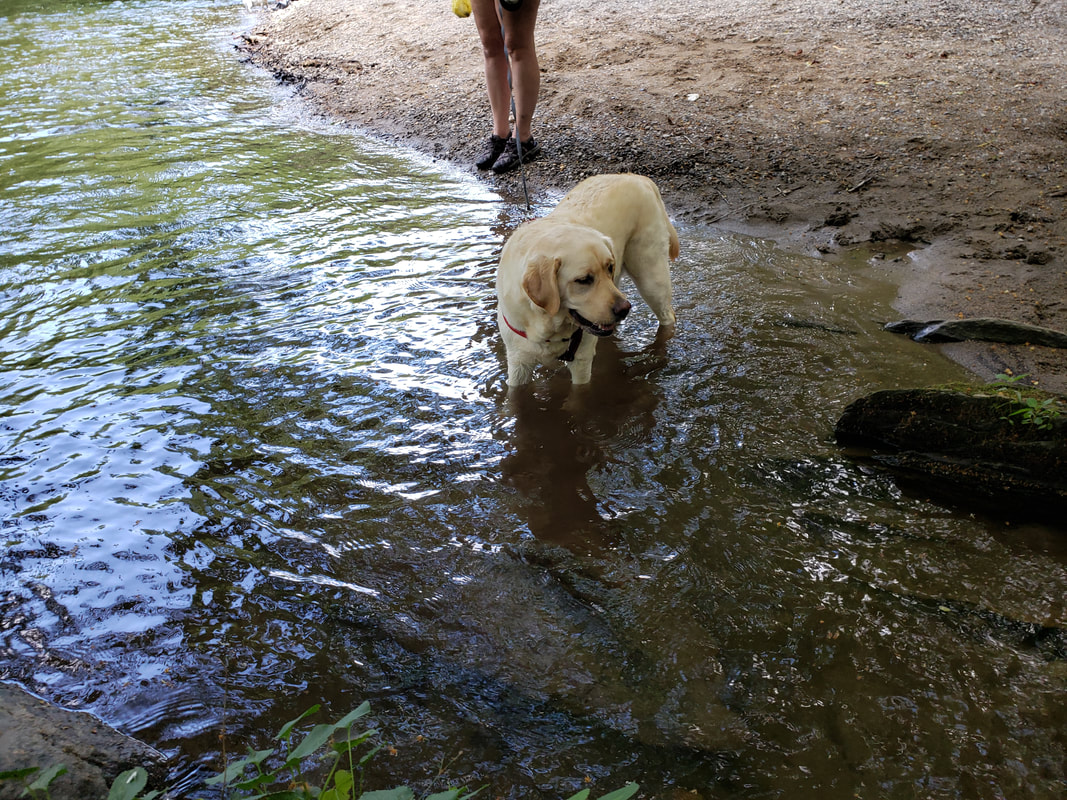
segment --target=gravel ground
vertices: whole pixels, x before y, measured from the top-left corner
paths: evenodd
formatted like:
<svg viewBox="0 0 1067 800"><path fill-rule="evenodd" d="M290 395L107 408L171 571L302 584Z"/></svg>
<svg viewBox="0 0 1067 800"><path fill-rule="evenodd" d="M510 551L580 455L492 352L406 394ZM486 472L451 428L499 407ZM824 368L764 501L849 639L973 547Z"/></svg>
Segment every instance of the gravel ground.
<svg viewBox="0 0 1067 800"><path fill-rule="evenodd" d="M632 170L655 178L676 220L773 238L784 246L831 257L842 249L864 244L895 253L910 247L909 257L888 259L900 273L900 316L939 320L991 315L1067 331L1067 0L994 0L981 4L951 0L760 0L636 3L631 0L542 0L537 32L543 85L533 131L546 152L526 173L536 205L544 206L586 174ZM489 129L480 51L472 20L455 18L447 1L429 5L409 0L297 0L285 9L266 11L240 44L254 62L292 84L317 112L454 163L467 166ZM1028 374L1047 390L1067 392L1067 352L1047 348L969 343L943 347L985 380L1004 370ZM506 197L521 200L519 177L480 174Z"/></svg>

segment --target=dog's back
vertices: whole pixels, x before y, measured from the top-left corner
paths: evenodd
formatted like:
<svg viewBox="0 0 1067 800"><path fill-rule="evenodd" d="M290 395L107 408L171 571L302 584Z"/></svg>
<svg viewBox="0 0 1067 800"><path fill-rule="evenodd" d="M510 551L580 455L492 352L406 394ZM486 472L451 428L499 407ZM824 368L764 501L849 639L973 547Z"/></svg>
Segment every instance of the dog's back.
<svg viewBox="0 0 1067 800"><path fill-rule="evenodd" d="M629 274L642 297L656 315L661 325L675 325L670 275L670 262L679 256L680 249L678 235L668 216L658 188L650 178L634 174L624 173L591 176L572 189L549 215L596 229L611 239L616 257L621 267L616 273L616 283L624 272Z"/></svg>
<svg viewBox="0 0 1067 800"><path fill-rule="evenodd" d="M670 261L677 258L680 251L678 235L668 216L658 188L651 179L637 174L624 173L593 176L584 180L568 193L551 213L572 222L593 227L611 238L616 246L616 254L623 262L623 268L632 273L631 264L640 269L635 261L647 259L651 254L663 252Z"/></svg>

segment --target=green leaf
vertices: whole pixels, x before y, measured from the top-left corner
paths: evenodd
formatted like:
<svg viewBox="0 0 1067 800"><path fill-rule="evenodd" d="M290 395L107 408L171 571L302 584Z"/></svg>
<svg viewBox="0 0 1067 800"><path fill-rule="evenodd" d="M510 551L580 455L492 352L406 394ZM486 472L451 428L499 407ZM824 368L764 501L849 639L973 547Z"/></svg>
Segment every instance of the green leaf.
<svg viewBox="0 0 1067 800"><path fill-rule="evenodd" d="M335 730L334 726L330 724L320 724L315 726L292 752L286 761L286 767L292 767L324 746L331 738Z"/></svg>
<svg viewBox="0 0 1067 800"><path fill-rule="evenodd" d="M370 713L371 709L369 702L364 701L361 705L347 715L341 720L336 723L335 728L349 728L357 720Z"/></svg>
<svg viewBox="0 0 1067 800"><path fill-rule="evenodd" d="M279 732L276 738L279 740L288 740L291 734L292 729L300 722L307 717L319 711L321 707L320 703L315 705L308 709L295 719L285 724Z"/></svg>
<svg viewBox="0 0 1067 800"><path fill-rule="evenodd" d="M47 792L49 785L58 777L67 773L66 765L60 764L55 764L42 772L27 788L28 792Z"/></svg>
<svg viewBox="0 0 1067 800"><path fill-rule="evenodd" d="M244 761L258 767L262 762L275 753L275 749L268 749L255 751L250 748L248 749L249 755Z"/></svg>
<svg viewBox="0 0 1067 800"><path fill-rule="evenodd" d="M468 795L466 788L459 788L457 789L449 789L446 791L440 791L435 795L431 795L425 800L467 800L478 794L479 789L474 794ZM481 788L485 788L483 785Z"/></svg>
<svg viewBox="0 0 1067 800"><path fill-rule="evenodd" d="M639 791L639 784L631 782L623 787L608 794L601 797L600 800L627 800Z"/></svg>
<svg viewBox="0 0 1067 800"><path fill-rule="evenodd" d="M321 794L318 800L351 800L355 786L355 782L351 772L346 770L338 770L334 776L334 786Z"/></svg>
<svg viewBox="0 0 1067 800"><path fill-rule="evenodd" d="M147 784L147 773L142 767L136 767L119 774L112 784L108 796L108 800L134 800Z"/></svg>
<svg viewBox="0 0 1067 800"><path fill-rule="evenodd" d="M351 771L341 769L336 772L334 776L334 788L343 794L346 798L353 793L355 786L355 780Z"/></svg>
<svg viewBox="0 0 1067 800"><path fill-rule="evenodd" d="M434 798L441 798L444 800L472 800L484 791L488 787L482 786L473 792L469 792L466 788L453 789L430 796L425 800L434 800Z"/></svg>
<svg viewBox="0 0 1067 800"><path fill-rule="evenodd" d="M248 779L235 782L230 784L231 787L242 791L247 791L255 788L259 786L269 784L277 778L271 774L258 774Z"/></svg>
<svg viewBox="0 0 1067 800"><path fill-rule="evenodd" d="M584 789L567 800L585 800L589 797L590 791L589 789Z"/></svg>
<svg viewBox="0 0 1067 800"><path fill-rule="evenodd" d="M10 780L22 780L40 770L38 767L27 767L19 769L0 771L0 782Z"/></svg>
<svg viewBox="0 0 1067 800"><path fill-rule="evenodd" d="M415 795L412 790L407 787L399 787L389 790L381 790L368 792L361 795L359 800L413 800Z"/></svg>
<svg viewBox="0 0 1067 800"><path fill-rule="evenodd" d="M205 784L210 785L221 783L229 784L241 775L249 764L252 763L248 758L242 758L227 765L223 772L211 778L205 779Z"/></svg>
<svg viewBox="0 0 1067 800"><path fill-rule="evenodd" d="M342 755L354 750L371 738L378 735L378 731L373 729L364 732L358 736L334 742L332 746L337 753Z"/></svg>
<svg viewBox="0 0 1067 800"><path fill-rule="evenodd" d="M373 748L364 755L359 761L359 766L364 766L381 750L383 745L379 745Z"/></svg>

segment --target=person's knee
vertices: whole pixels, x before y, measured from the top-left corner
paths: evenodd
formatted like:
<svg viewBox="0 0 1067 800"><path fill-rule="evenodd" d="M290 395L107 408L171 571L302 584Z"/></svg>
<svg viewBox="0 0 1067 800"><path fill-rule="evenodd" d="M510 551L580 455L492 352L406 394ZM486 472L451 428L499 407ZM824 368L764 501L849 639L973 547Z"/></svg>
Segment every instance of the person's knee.
<svg viewBox="0 0 1067 800"><path fill-rule="evenodd" d="M520 54L524 57L532 57L534 53L534 48L535 42L532 28L528 29L521 26L517 28L504 28L503 35L504 44L510 54L515 58Z"/></svg>
<svg viewBox="0 0 1067 800"><path fill-rule="evenodd" d="M532 45L524 41L520 42L506 42L507 51L514 63L532 62L536 63L537 55Z"/></svg>

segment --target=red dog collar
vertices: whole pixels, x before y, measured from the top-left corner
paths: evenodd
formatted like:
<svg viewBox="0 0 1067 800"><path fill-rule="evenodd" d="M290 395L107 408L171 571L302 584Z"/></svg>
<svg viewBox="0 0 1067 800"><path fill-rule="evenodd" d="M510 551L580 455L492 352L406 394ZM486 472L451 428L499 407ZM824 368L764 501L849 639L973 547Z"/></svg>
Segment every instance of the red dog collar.
<svg viewBox="0 0 1067 800"><path fill-rule="evenodd" d="M582 329L579 327L569 339L569 345L567 351L558 357L560 361L568 362L573 361L578 347L582 339ZM525 332L517 329L509 322L502 312L501 317L509 329L516 334L524 338L528 338Z"/></svg>
<svg viewBox="0 0 1067 800"><path fill-rule="evenodd" d="M527 338L527 334L523 331L518 330L509 322L505 316L501 312L501 316L507 326L511 331L524 338Z"/></svg>

